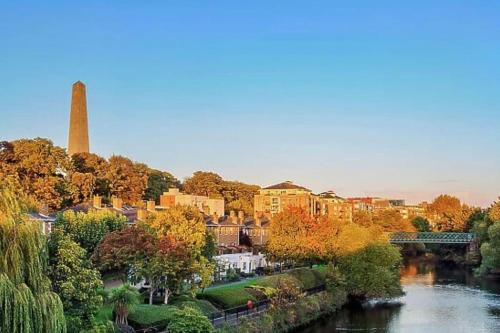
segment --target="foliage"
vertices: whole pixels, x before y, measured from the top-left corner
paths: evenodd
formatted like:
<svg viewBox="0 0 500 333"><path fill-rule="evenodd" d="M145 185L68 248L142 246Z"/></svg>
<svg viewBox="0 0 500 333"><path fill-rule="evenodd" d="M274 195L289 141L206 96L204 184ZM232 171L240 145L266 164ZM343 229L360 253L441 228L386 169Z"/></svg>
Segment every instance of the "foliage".
<svg viewBox="0 0 500 333"><path fill-rule="evenodd" d="M158 170L152 169L148 169L147 176L147 187L145 191L144 199L148 200L152 200L159 204L160 197L164 192L168 191L169 188L173 187L177 188L180 187L180 183L172 174Z"/></svg>
<svg viewBox="0 0 500 333"><path fill-rule="evenodd" d="M339 269L345 277L347 291L349 295L355 298L361 298L392 297L401 295L402 292L399 279L399 271L401 263L401 256L397 248L387 243L374 243L356 252L339 259L338 264Z"/></svg>
<svg viewBox="0 0 500 333"><path fill-rule="evenodd" d="M373 224L381 227L384 232L398 232L402 231L407 232L411 232L415 231L415 227L406 219L404 220L402 216L397 210L384 210L378 211L374 213L372 218Z"/></svg>
<svg viewBox="0 0 500 333"><path fill-rule="evenodd" d="M72 319L68 326L69 332L78 332L83 329L87 329L91 328L93 317L96 313L102 304L103 298L98 294L98 289L102 287L102 283L99 272L92 268L86 256L85 250L79 246L76 242L72 241L69 236L52 233L49 242L51 251L49 252L50 262L50 277L52 281L53 289L60 297L63 304L66 315L71 317Z"/></svg>
<svg viewBox="0 0 500 333"><path fill-rule="evenodd" d="M71 210L68 210L58 215L54 224L54 229L59 230L70 236L71 238L86 250L88 255L92 255L96 247L106 234L122 228L126 224L127 220L125 216L121 215L109 210L90 210L86 213L82 212L75 212Z"/></svg>
<svg viewBox="0 0 500 333"><path fill-rule="evenodd" d="M92 259L93 261L101 271L114 271L123 272L130 274L130 270L134 268L136 263L142 261L147 261L156 251L156 238L143 227L134 225L120 229L105 235L94 252Z"/></svg>
<svg viewBox="0 0 500 333"><path fill-rule="evenodd" d="M254 196L260 188L259 186L246 184L241 182L233 181L226 181L216 173L210 172L197 171L190 177L185 180L183 186L184 191L187 193L206 196L214 198L221 198L225 200L226 208L227 213L231 210L239 211L240 210L244 211L246 215L253 215L253 206Z"/></svg>
<svg viewBox="0 0 500 333"><path fill-rule="evenodd" d="M139 304L139 292L133 287L126 284L118 288L113 289L109 297L109 303L113 305L114 311L116 315L115 322L122 325L128 325L128 316L131 310L135 305Z"/></svg>
<svg viewBox="0 0 500 333"><path fill-rule="evenodd" d="M148 168L145 164L135 163L126 157L115 155L108 159L108 167L105 174L105 178L109 185L110 195L121 198L124 202L132 204L139 202L142 198L145 192L148 178Z"/></svg>
<svg viewBox="0 0 500 333"><path fill-rule="evenodd" d="M353 213L352 219L353 223L357 224L363 227L369 227L373 225L372 217L370 213L371 212L362 211L358 211Z"/></svg>
<svg viewBox="0 0 500 333"><path fill-rule="evenodd" d="M293 260L307 262L326 262L343 255L356 251L374 241L384 239L382 229L376 225L366 228L354 223L348 223L326 216L312 217L301 207L289 207L282 212L274 216L269 229L270 235L266 250L270 256L278 261Z"/></svg>
<svg viewBox="0 0 500 333"><path fill-rule="evenodd" d="M490 225L488 229L488 242L484 242L481 246L482 261L479 272L483 274L492 273L500 273L500 223L497 222Z"/></svg>
<svg viewBox="0 0 500 333"><path fill-rule="evenodd" d="M51 209L59 209L71 203L70 182L67 175L71 167L70 160L63 148L57 147L50 140L39 138L31 140L23 139L10 142L1 142L0 169L0 179L9 175L15 178L22 191L29 193L35 197L37 201L47 204Z"/></svg>
<svg viewBox="0 0 500 333"><path fill-rule="evenodd" d="M9 184L4 184L0 178L0 332L22 332L53 333L66 332L66 324L63 311L63 305L58 295L50 291L50 282L44 271L46 266L46 247L45 240L40 230L40 226L27 218L26 213L28 208L26 204L14 196Z"/></svg>
<svg viewBox="0 0 500 333"><path fill-rule="evenodd" d="M204 315L209 316L215 313L218 313L219 311L213 304L206 300L198 299L193 298L187 295L183 295L173 299L170 304L175 306L179 308L183 308L188 307L194 308L202 312Z"/></svg>
<svg viewBox="0 0 500 333"><path fill-rule="evenodd" d="M307 325L308 323L318 319L323 316L334 313L337 310L345 303L345 297L333 293L325 292L321 292L316 294L306 297L300 299L294 303L282 308L275 308L260 316L243 318L237 326L226 326L219 330L219 332L250 333L263 333L286 332L292 331L296 328Z"/></svg>
<svg viewBox="0 0 500 333"><path fill-rule="evenodd" d="M466 226L465 224L468 218L471 213L471 209L467 205L462 205L459 199L455 197L447 195L439 195L427 208L428 212L427 213L432 216L432 220L434 227L437 231L463 231Z"/></svg>
<svg viewBox="0 0 500 333"><path fill-rule="evenodd" d="M214 332L213 327L207 317L197 310L189 307L185 307L185 308L177 310L175 314L171 320L168 324L168 332L173 333L206 333Z"/></svg>
<svg viewBox="0 0 500 333"><path fill-rule="evenodd" d="M500 198L499 196L499 200L493 203L489 209L488 211L488 215L491 220L496 222L500 222Z"/></svg>
<svg viewBox="0 0 500 333"><path fill-rule="evenodd" d="M413 218L411 222L417 232L430 232L431 230L430 223L427 219L423 217L418 216L414 218Z"/></svg>
<svg viewBox="0 0 500 333"><path fill-rule="evenodd" d="M336 267L333 263L329 263L326 268L325 277L325 283L327 291L332 292L342 292L346 291L347 283L344 275L341 271L337 265Z"/></svg>

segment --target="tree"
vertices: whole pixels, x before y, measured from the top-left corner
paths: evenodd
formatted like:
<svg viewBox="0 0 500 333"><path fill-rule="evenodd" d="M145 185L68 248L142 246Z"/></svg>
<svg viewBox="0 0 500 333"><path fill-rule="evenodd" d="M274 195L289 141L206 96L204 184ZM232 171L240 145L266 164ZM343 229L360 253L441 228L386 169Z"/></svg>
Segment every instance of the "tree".
<svg viewBox="0 0 500 333"><path fill-rule="evenodd" d="M430 224L428 220L427 219L423 217L417 216L411 220L412 225L413 225L417 232L430 232L431 230Z"/></svg>
<svg viewBox="0 0 500 333"><path fill-rule="evenodd" d="M135 288L127 284L126 284L118 288L112 289L109 299L109 303L113 305L114 311L116 315L115 321L117 325L128 325L128 316L132 308L139 303L139 298L140 294Z"/></svg>
<svg viewBox="0 0 500 333"><path fill-rule="evenodd" d="M144 194L147 184L148 177L147 174L147 166L143 164L135 163L123 156L113 155L108 162L109 165L104 178L108 181L110 190L110 195L122 198L127 203L134 204L141 200Z"/></svg>
<svg viewBox="0 0 500 333"><path fill-rule="evenodd" d="M92 320L97 311L102 304L102 299L97 290L102 287L102 283L99 272L91 267L90 263L86 257L86 251L69 237L58 232L53 232L50 237L49 243L50 275L52 282L53 289L60 297L64 307L65 313L69 321L68 330L71 332L79 332L84 329L88 329L92 327Z"/></svg>
<svg viewBox="0 0 500 333"><path fill-rule="evenodd" d="M109 210L90 210L86 213L82 212L75 212L71 210L58 214L54 223L54 230L60 230L70 236L72 240L73 240L83 247L89 256L93 253L97 245L106 234L122 228L126 225L127 220L125 216L121 215Z"/></svg>
<svg viewBox="0 0 500 333"><path fill-rule="evenodd" d="M148 169L148 175L147 186L144 198L147 200L153 200L157 203L159 203L160 197L164 192L168 191L169 188L173 187L180 188L180 182L170 173L157 170L153 169Z"/></svg>
<svg viewBox="0 0 500 333"><path fill-rule="evenodd" d="M184 191L189 194L193 194L216 198L222 198L222 191L224 186L224 182L221 176L215 173L211 172L196 171L193 176L185 179L183 186Z"/></svg>
<svg viewBox="0 0 500 333"><path fill-rule="evenodd" d="M488 231L488 241L483 243L481 246L482 263L479 271L483 274L492 273L500 274L500 223L494 223L489 226Z"/></svg>
<svg viewBox="0 0 500 333"><path fill-rule="evenodd" d="M47 204L50 208L56 210L71 204L70 182L67 177L68 172L71 166L71 162L64 149L56 146L48 139L37 138L32 140L26 139L17 140L10 143L3 142L1 146L0 167L0 177L3 178L9 175L14 177L25 193L29 193L35 197L37 201Z"/></svg>
<svg viewBox="0 0 500 333"><path fill-rule="evenodd" d="M437 231L463 231L465 227L465 223L471 212L470 208L466 205L462 205L458 198L447 195L439 195L428 207L428 213L432 216L432 220L434 227Z"/></svg>
<svg viewBox="0 0 500 333"><path fill-rule="evenodd" d="M377 212L373 214L373 224L379 226L386 232L399 232L403 231L407 232L411 232L415 231L414 226L409 221L404 219L398 211L389 209L387 210L382 210Z"/></svg>
<svg viewBox="0 0 500 333"><path fill-rule="evenodd" d="M105 235L93 253L92 260L101 271L116 271L124 273L127 275L133 275L138 262L144 262L149 260L157 250L157 243L155 237L142 226L135 226L125 227Z"/></svg>
<svg viewBox="0 0 500 333"><path fill-rule="evenodd" d="M387 243L374 243L356 252L340 258L338 265L339 269L345 277L347 291L350 296L357 299L388 297L400 296L402 292L399 273L402 259L398 249Z"/></svg>
<svg viewBox="0 0 500 333"><path fill-rule="evenodd" d="M493 203L489 209L488 214L489 218L493 221L498 222L500 221L500 198L499 196L499 200Z"/></svg>
<svg viewBox="0 0 500 333"><path fill-rule="evenodd" d="M309 215L303 208L293 206L285 209L281 212L272 217L269 229L270 236L267 246L267 250L270 255L279 261L284 261L288 259L297 260L308 260L315 256L316 253L312 251L312 248L317 247L317 243L309 244L310 237L315 229L315 223L314 218Z"/></svg>
<svg viewBox="0 0 500 333"><path fill-rule="evenodd" d="M190 194L201 195L216 198L224 198L226 205L226 211L229 212L230 210L243 211L248 215L253 215L253 206L254 196L259 191L260 187L256 185L251 185L236 181L227 181L217 174L212 172L197 171L190 177L185 180L183 186L185 192Z"/></svg>
<svg viewBox="0 0 500 333"><path fill-rule="evenodd" d="M46 248L45 239L40 230L40 225L29 220L26 215L28 207L23 201L24 197L19 199L14 196L9 184L4 184L0 178L0 312L0 332L66 333L66 325L62 303L58 295L50 291L50 281L44 271L46 264Z"/></svg>

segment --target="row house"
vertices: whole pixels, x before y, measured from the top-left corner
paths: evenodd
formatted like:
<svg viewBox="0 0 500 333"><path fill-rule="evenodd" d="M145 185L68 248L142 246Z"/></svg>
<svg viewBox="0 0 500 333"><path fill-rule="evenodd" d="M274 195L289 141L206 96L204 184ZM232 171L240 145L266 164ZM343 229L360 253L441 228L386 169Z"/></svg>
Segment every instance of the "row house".
<svg viewBox="0 0 500 333"><path fill-rule="evenodd" d="M281 212L286 208L291 206L303 208L310 216L325 215L351 222L352 220L352 205L348 203L346 199L338 196L332 191L322 193L317 195L307 188L297 185L290 181L277 184L261 189L258 194L254 196L254 208L255 216L270 218L274 215Z"/></svg>

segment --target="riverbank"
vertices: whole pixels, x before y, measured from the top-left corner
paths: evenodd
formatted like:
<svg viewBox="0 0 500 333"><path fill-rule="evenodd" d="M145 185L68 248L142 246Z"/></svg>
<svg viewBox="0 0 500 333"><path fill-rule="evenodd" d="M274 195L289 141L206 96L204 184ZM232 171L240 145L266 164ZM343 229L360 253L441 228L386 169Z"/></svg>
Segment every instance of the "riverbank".
<svg viewBox="0 0 500 333"><path fill-rule="evenodd" d="M325 333L351 331L362 333L385 332L389 333L410 332L419 333L450 332L461 333L470 332L487 333L500 332L500 282L487 279L478 278L467 269L458 266L442 265L423 258L406 261L401 271L401 283L405 292L404 296L389 303L389 306L375 302L365 307L344 307L333 315L325 317L301 329L293 331L299 333ZM397 306L398 302L402 302L402 306Z"/></svg>

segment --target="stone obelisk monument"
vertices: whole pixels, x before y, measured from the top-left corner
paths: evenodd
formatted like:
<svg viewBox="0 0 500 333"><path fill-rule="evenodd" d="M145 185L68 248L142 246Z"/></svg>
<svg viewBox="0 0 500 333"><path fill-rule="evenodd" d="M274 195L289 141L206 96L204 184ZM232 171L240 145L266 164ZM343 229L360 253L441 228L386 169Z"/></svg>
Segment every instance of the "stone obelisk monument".
<svg viewBox="0 0 500 333"><path fill-rule="evenodd" d="M69 136L68 145L68 154L71 156L76 153L89 152L88 122L87 115L86 92L86 87L82 82L78 81L73 84L72 89L71 109L70 116Z"/></svg>

